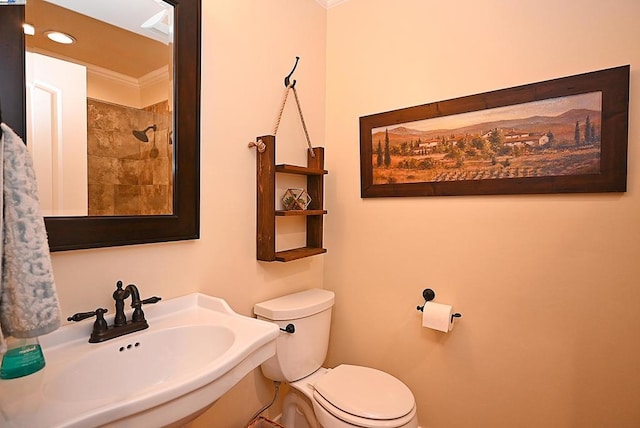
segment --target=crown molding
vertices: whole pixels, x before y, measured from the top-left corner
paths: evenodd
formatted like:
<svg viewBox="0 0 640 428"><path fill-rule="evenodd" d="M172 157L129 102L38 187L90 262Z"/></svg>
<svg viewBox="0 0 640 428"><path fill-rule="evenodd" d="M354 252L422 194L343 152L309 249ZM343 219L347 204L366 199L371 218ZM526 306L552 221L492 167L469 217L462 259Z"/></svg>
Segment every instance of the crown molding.
<svg viewBox="0 0 640 428"><path fill-rule="evenodd" d="M348 0L316 0L320 5L327 9L331 8L347 1Z"/></svg>

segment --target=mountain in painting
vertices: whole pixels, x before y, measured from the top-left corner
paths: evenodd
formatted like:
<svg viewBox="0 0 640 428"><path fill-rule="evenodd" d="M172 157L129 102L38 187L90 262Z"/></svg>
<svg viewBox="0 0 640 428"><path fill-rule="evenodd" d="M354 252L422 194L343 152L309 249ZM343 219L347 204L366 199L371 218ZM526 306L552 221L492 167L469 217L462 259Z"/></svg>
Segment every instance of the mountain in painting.
<svg viewBox="0 0 640 428"><path fill-rule="evenodd" d="M441 129L422 131L409 128L405 126L399 126L395 128L388 128L390 145L398 145L404 142L421 140L425 141L442 138L443 136L482 135L494 129L515 130L541 134L552 131L556 138L565 139L572 139L574 134L576 121L583 125L588 115L599 135L601 120L601 111L586 109L573 109L556 116L533 116L525 118L484 122L467 126L451 129ZM385 130L376 132L372 136L372 143L384 142Z"/></svg>

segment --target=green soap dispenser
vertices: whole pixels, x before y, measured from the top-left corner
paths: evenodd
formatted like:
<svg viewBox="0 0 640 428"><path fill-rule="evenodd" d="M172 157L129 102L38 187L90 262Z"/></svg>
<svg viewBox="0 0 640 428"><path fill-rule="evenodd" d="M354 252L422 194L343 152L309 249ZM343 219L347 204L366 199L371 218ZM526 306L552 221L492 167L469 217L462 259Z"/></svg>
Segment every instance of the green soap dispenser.
<svg viewBox="0 0 640 428"><path fill-rule="evenodd" d="M35 338L20 338L6 337L7 346L7 350L2 359L2 363L0 367L0 379L13 379L31 374L40 370L45 366L45 362L43 353L37 337Z"/></svg>

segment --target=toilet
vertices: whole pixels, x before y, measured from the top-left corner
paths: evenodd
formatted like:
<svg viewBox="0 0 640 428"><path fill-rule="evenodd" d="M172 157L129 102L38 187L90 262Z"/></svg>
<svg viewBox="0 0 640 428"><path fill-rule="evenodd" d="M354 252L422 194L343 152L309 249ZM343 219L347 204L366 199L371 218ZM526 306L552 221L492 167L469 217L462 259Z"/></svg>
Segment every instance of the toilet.
<svg viewBox="0 0 640 428"><path fill-rule="evenodd" d="M288 383L291 388L283 403L282 424L287 428L309 427L336 428L418 428L417 414L414 396L407 386L392 375L373 368L343 364L332 369L321 367L327 354L332 308L336 299L332 290L312 289L262 302L253 306L256 318L277 323L282 331L276 342L276 354L261 365L262 372L268 379ZM296 423L302 418L303 423Z"/></svg>

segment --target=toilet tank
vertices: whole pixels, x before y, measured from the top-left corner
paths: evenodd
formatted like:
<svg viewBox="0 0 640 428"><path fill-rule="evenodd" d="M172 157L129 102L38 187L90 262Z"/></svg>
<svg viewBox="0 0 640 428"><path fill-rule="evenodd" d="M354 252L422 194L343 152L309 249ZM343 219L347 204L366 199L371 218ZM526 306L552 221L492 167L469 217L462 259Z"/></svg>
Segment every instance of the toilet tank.
<svg viewBox="0 0 640 428"><path fill-rule="evenodd" d="M289 324L293 324L295 328L295 333L281 332L276 341L276 354L260 366L266 377L275 381L288 382L296 381L309 375L321 367L326 357L328 347L331 318L331 311L336 297L332 291L320 289L312 289L301 292L284 296L259 303L254 306L254 312L258 319L271 321L279 325L282 330Z"/></svg>

